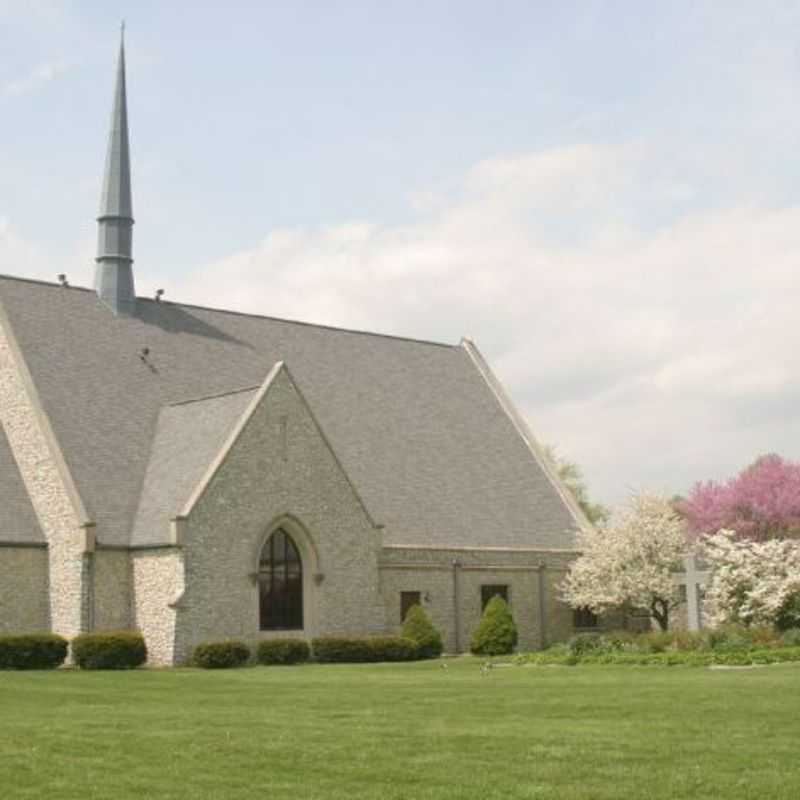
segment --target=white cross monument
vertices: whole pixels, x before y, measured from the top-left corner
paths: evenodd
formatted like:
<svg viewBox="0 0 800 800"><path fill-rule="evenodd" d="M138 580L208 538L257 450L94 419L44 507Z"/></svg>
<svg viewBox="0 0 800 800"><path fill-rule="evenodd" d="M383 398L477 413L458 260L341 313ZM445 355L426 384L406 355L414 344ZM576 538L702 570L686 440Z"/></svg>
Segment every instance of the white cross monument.
<svg viewBox="0 0 800 800"><path fill-rule="evenodd" d="M691 554L684 557L684 571L675 575L676 583L685 586L687 606L687 626L689 630L700 630L703 626L701 588L708 583L710 576L710 571L699 568L696 557Z"/></svg>

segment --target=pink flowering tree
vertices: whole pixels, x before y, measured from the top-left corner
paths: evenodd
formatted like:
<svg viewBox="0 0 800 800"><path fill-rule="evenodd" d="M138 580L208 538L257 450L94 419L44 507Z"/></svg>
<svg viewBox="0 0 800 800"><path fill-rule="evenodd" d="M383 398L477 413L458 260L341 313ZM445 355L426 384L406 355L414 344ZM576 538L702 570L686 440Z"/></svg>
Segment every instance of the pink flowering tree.
<svg viewBox="0 0 800 800"><path fill-rule="evenodd" d="M739 537L757 540L764 540L777 537L800 537L800 463L788 461L775 454L760 457L738 475L722 483L711 481L696 484L685 501L679 504L679 511L686 516L690 535L695 538L724 529L735 531Z"/></svg>
<svg viewBox="0 0 800 800"><path fill-rule="evenodd" d="M627 607L646 612L664 630L668 629L670 613L680 602L679 587L674 578L674 572L680 569L687 545L685 520L674 510L671 500L655 495L642 493L634 496L628 507L605 528L592 528L580 532L578 544L581 554L572 564L561 588L563 599L574 608L587 607L599 614L609 610Z"/></svg>

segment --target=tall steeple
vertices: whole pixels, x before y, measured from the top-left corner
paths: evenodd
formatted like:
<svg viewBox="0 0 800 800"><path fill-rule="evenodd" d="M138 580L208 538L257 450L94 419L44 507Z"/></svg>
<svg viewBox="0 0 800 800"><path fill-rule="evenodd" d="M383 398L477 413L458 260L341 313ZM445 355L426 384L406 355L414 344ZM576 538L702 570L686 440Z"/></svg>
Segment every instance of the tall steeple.
<svg viewBox="0 0 800 800"><path fill-rule="evenodd" d="M132 227L134 222L132 212L129 142L127 111L124 41L124 26L123 22L117 69L116 82L100 210L98 218L98 248L96 260L95 288L99 297L116 314L129 315L134 313L136 299L132 269Z"/></svg>

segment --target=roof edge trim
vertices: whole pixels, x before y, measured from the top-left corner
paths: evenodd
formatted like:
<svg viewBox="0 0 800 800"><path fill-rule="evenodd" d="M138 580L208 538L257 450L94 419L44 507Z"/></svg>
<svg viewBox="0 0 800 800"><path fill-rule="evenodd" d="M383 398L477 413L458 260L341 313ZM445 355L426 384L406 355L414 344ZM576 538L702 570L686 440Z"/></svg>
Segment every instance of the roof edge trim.
<svg viewBox="0 0 800 800"><path fill-rule="evenodd" d="M508 417L533 456L534 460L543 472L568 509L579 529L585 530L593 527L573 496L553 469L526 420L516 407L502 384L493 372L474 342L466 336L461 341L462 347Z"/></svg>
<svg viewBox="0 0 800 800"><path fill-rule="evenodd" d="M0 325L6 336L13 358L36 420L65 489L76 516L79 527L94 526L94 522L89 515L67 463L49 418L45 410L31 373L15 335L1 297L0 300Z"/></svg>
<svg viewBox="0 0 800 800"><path fill-rule="evenodd" d="M47 542L28 542L8 540L0 540L0 548L9 549L47 549L49 545Z"/></svg>
<svg viewBox="0 0 800 800"><path fill-rule="evenodd" d="M255 391L259 389L260 385L253 385L230 390L209 395L199 396L167 403L164 407L169 408L186 405L204 402L247 392Z"/></svg>
<svg viewBox="0 0 800 800"><path fill-rule="evenodd" d="M517 553L552 553L573 554L579 552L576 548L564 548L497 546L477 546L410 544L389 544L382 547L383 551L398 551L475 552L500 553L512 552Z"/></svg>
<svg viewBox="0 0 800 800"><path fill-rule="evenodd" d="M228 456L230 452L240 437L244 429L271 385L285 364L279 360L270 370L256 393L236 423L219 451L179 512L177 517L188 517L207 489L212 480Z"/></svg>

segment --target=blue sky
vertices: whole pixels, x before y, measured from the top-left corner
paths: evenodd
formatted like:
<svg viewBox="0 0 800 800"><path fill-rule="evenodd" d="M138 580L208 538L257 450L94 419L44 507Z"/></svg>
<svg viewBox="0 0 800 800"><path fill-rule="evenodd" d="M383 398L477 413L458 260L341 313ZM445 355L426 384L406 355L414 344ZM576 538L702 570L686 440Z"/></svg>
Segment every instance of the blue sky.
<svg viewBox="0 0 800 800"><path fill-rule="evenodd" d="M794 359L800 342L795 316L800 256L800 7L797 3L481 2L163 4L0 2L0 271L49 278L64 270L77 285L89 282L120 19L125 16L134 186L136 276L142 294L164 285L170 298L453 342L468 333L476 339L541 437L584 466L594 495L615 503L632 487L684 492L695 479L725 476L769 449L800 458L800 384Z"/></svg>

